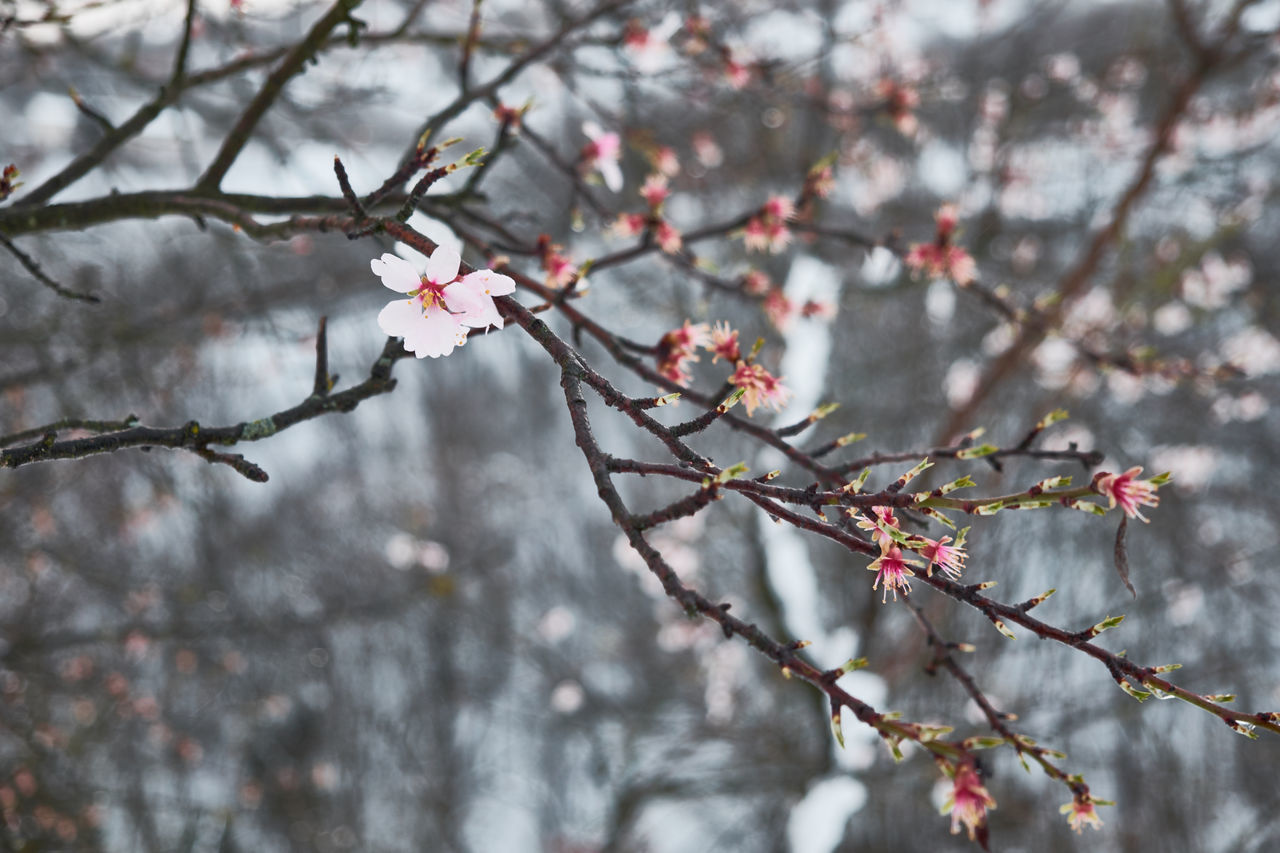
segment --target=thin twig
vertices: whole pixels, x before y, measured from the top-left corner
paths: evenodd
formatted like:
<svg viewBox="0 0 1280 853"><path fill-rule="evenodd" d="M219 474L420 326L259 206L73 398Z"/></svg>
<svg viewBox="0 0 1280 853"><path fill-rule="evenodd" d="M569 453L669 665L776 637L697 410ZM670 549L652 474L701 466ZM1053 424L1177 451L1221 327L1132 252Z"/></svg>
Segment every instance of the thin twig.
<svg viewBox="0 0 1280 853"><path fill-rule="evenodd" d="M22 265L36 280L62 297L93 304L101 303L101 298L90 293L72 290L60 284L44 273L36 261L20 249L9 239L7 235L0 231L0 242Z"/></svg>

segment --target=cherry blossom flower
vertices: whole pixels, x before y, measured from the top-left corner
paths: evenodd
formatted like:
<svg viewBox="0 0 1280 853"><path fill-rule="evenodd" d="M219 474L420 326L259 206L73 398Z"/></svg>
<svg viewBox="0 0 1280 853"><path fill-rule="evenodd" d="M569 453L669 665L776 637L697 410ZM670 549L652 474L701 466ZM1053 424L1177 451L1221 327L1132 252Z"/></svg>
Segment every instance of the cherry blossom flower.
<svg viewBox="0 0 1280 853"><path fill-rule="evenodd" d="M695 351L707 343L708 327L705 323L693 324L686 320L682 326L668 332L660 339L656 349L657 365L658 372L666 378L680 385L687 385L691 378L686 366L691 362L699 361Z"/></svg>
<svg viewBox="0 0 1280 853"><path fill-rule="evenodd" d="M790 231L782 221L766 217L757 216L750 219L744 228L742 233L745 247L748 251L767 251L772 254L777 254L781 252L789 245L792 235Z"/></svg>
<svg viewBox="0 0 1280 853"><path fill-rule="evenodd" d="M792 231L781 221L772 221L767 226L767 247L770 254L778 254L785 250L792 240Z"/></svg>
<svg viewBox="0 0 1280 853"><path fill-rule="evenodd" d="M927 244L913 244L906 255L905 264L915 273L923 272L933 278L951 278L957 285L964 286L976 281L976 262L966 250L951 243L959 219L954 205L944 203L935 214L937 229L935 242Z"/></svg>
<svg viewBox="0 0 1280 853"><path fill-rule="evenodd" d="M661 207L669 195L668 180L666 176L660 173L649 174L640 190L640 194L649 206L656 211Z"/></svg>
<svg viewBox="0 0 1280 853"><path fill-rule="evenodd" d="M951 831L953 835L959 833L961 824L965 825L970 841L976 840L976 832L985 831L987 810L996 809L996 803L982 784L972 763L964 763L957 768L953 780L953 790L948 796L943 807L943 814L951 813L952 818Z"/></svg>
<svg viewBox="0 0 1280 853"><path fill-rule="evenodd" d="M873 539L883 551L893 546L893 540L883 529L883 527L898 529L899 526L892 507L878 507L871 507L871 512L880 523L880 524L864 517L858 520L857 525L860 529L870 531Z"/></svg>
<svg viewBox="0 0 1280 853"><path fill-rule="evenodd" d="M948 240L958 224L958 213L955 204L942 204L935 213L935 220L937 227L937 235L939 240Z"/></svg>
<svg viewBox="0 0 1280 853"><path fill-rule="evenodd" d="M741 90L749 84L752 76L752 69L750 64L738 61L734 59L731 52L726 48L724 72L726 81L733 89Z"/></svg>
<svg viewBox="0 0 1280 853"><path fill-rule="evenodd" d="M679 252L683 245L681 232L666 221L659 221L655 230L655 238L660 249L665 253L672 254Z"/></svg>
<svg viewBox="0 0 1280 853"><path fill-rule="evenodd" d="M935 565L952 579L957 579L961 576L967 556L963 549L963 544L959 543L948 545L952 538L945 536L938 540L925 539L926 544L919 551L920 555L929 561L927 574L931 575Z"/></svg>
<svg viewBox="0 0 1280 853"><path fill-rule="evenodd" d="M702 166L709 169L719 167L724 161L723 151L710 133L706 131L699 131L693 135L691 142L695 156Z"/></svg>
<svg viewBox="0 0 1280 853"><path fill-rule="evenodd" d="M747 294L754 295L763 295L768 292L772 287L772 281L766 273L758 270L750 270L743 278L743 289Z"/></svg>
<svg viewBox="0 0 1280 853"><path fill-rule="evenodd" d="M1139 511L1141 506L1158 506L1159 499L1156 493L1158 485L1151 480L1139 480L1135 478L1144 470L1139 465L1129 469L1122 474L1101 473L1095 477L1093 485L1096 491L1109 499L1109 507L1114 508L1118 504L1128 517L1137 518L1144 522L1150 521Z"/></svg>
<svg viewBox="0 0 1280 853"><path fill-rule="evenodd" d="M766 251L770 244L768 229L763 219L759 217L752 217L747 223L743 230L744 245L747 251Z"/></svg>
<svg viewBox="0 0 1280 853"><path fill-rule="evenodd" d="M623 44L632 63L638 71L645 73L653 73L662 67L671 53L669 40L681 27L680 17L674 12L670 12L661 22L651 29L647 28L638 20L632 19L627 25L624 33Z"/></svg>
<svg viewBox="0 0 1280 853"><path fill-rule="evenodd" d="M606 132L598 125L593 122L584 122L583 131L590 140L582 149L580 157L581 167L586 171L598 171L606 187L615 192L619 191L623 185L623 177L620 166L621 150L621 139L617 133Z"/></svg>
<svg viewBox="0 0 1280 853"><path fill-rule="evenodd" d="M806 177L806 191L820 198L827 198L835 187L833 169L831 165L823 165L812 168Z"/></svg>
<svg viewBox="0 0 1280 853"><path fill-rule="evenodd" d="M910 590L909 578L916 575L909 567L914 564L905 559L901 548L896 545L891 545L882 551L881 555L868 566L868 570L878 572L872 586L874 592L883 582L882 603L887 603L887 596L892 591L896 602L899 589L906 595Z"/></svg>
<svg viewBox="0 0 1280 853"><path fill-rule="evenodd" d="M934 278L950 278L957 284L962 286L970 284L976 279L976 263L966 250L953 246L939 246L935 244L915 244L910 249L905 259L906 265L914 272L923 272Z"/></svg>
<svg viewBox="0 0 1280 853"><path fill-rule="evenodd" d="M882 100L886 111L898 131L906 137L914 134L918 124L913 111L919 103L919 96L914 89L891 78L883 78L877 85L877 94Z"/></svg>
<svg viewBox="0 0 1280 853"><path fill-rule="evenodd" d="M787 298L781 288L774 288L769 291L764 300L763 307L764 312L769 321L780 331L786 331L790 324L795 312L795 307L791 300Z"/></svg>
<svg viewBox="0 0 1280 853"><path fill-rule="evenodd" d="M732 385L744 389L744 402L750 417L758 406L764 406L780 411L791 395L791 391L784 386L781 378L772 376L766 369L759 365L739 362L734 373L728 380Z"/></svg>
<svg viewBox="0 0 1280 853"><path fill-rule="evenodd" d="M371 261L371 269L389 289L410 295L408 299L398 299L387 304L378 316L379 327L388 335L403 338L406 351L415 353L418 358L448 356L455 347L466 343L468 328L503 327L503 322L492 297L512 293L516 287L512 278L487 270L479 270L459 278L460 256L452 249L442 246L437 248L428 261L425 273L419 276L410 262L388 253Z"/></svg>
<svg viewBox="0 0 1280 853"><path fill-rule="evenodd" d="M1060 813L1067 815L1070 827L1077 833L1082 833L1083 829L1086 824L1095 829L1101 829L1102 822L1097 813L1092 799L1087 794L1082 797L1078 797L1071 802L1060 807Z"/></svg>
<svg viewBox="0 0 1280 853"><path fill-rule="evenodd" d="M633 237L643 233L648 223L647 217L642 214L628 214L624 213L619 215L617 219L610 227L610 233L617 237Z"/></svg>
<svg viewBox="0 0 1280 853"><path fill-rule="evenodd" d="M673 177L680 173L681 166L676 152L671 146L657 146L648 152L649 159L654 168L661 174L667 177Z"/></svg>
<svg viewBox="0 0 1280 853"><path fill-rule="evenodd" d="M558 289L563 287L574 281L577 276L577 268L570 258L562 253L562 246L552 243L548 235L539 235L537 247L545 274L544 281L547 287Z"/></svg>
<svg viewBox="0 0 1280 853"><path fill-rule="evenodd" d="M793 201L785 196L773 195L765 203L763 210L766 219L783 220L791 219L795 214L795 206Z"/></svg>
<svg viewBox="0 0 1280 853"><path fill-rule="evenodd" d="M716 363L722 357L731 364L741 361L741 353L738 338L738 331L732 329L726 321L716 325L712 330L712 345L708 348L713 354L712 364Z"/></svg>
<svg viewBox="0 0 1280 853"><path fill-rule="evenodd" d="M835 305L831 302L815 300L807 300L802 306L800 310L801 316L806 318L824 320L828 321L834 319L837 310Z"/></svg>

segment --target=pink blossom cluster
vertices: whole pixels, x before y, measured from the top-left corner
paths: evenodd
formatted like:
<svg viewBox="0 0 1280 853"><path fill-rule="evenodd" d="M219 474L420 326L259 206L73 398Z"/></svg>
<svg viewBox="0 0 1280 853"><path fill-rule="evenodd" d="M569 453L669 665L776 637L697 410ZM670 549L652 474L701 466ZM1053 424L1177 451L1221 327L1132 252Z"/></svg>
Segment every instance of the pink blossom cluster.
<svg viewBox="0 0 1280 853"><path fill-rule="evenodd" d="M745 391L743 401L750 417L757 407L764 406L779 412L791 396L790 390L783 385L781 378L775 377L759 364L739 361L736 366L735 371L729 378L729 383Z"/></svg>
<svg viewBox="0 0 1280 853"><path fill-rule="evenodd" d="M907 84L886 76L877 83L876 92L881 101L883 108L898 131L905 136L913 136L918 126L914 111L919 103L919 96L915 89Z"/></svg>
<svg viewBox="0 0 1280 853"><path fill-rule="evenodd" d="M682 234L677 228L661 217L661 211L669 194L668 179L663 173L654 173L649 176L640 190L640 195L644 198L650 209L650 214L624 213L619 215L609 230L616 236L625 237L636 236L650 230L656 243L663 252L673 254L679 252L683 246Z"/></svg>
<svg viewBox="0 0 1280 853"><path fill-rule="evenodd" d="M739 332L731 328L728 323L722 321L711 330L712 344L708 349L713 353L712 364L716 363L720 358L724 358L729 364L735 364L742 360L742 356L738 339Z"/></svg>
<svg viewBox="0 0 1280 853"><path fill-rule="evenodd" d="M697 355L697 348L707 345L709 328L705 323L693 324L687 319L682 326L663 335L656 348L657 370L665 378L680 385L687 385L691 379L687 365L700 360Z"/></svg>
<svg viewBox="0 0 1280 853"><path fill-rule="evenodd" d="M403 338L406 351L414 353L418 358L448 356L456 346L464 346L471 328L503 327L503 320L492 297L512 293L516 285L510 277L487 270L477 270L464 276L459 276L461 257L452 249L440 245L428 260L425 273L420 276L409 262L390 253L371 261L371 268L387 288L409 296L389 302L378 315L378 325L389 336Z"/></svg>
<svg viewBox="0 0 1280 853"><path fill-rule="evenodd" d="M886 601L891 591L896 601L899 590L905 595L910 593L910 578L917 575L911 568L922 568L918 562L904 555L903 547L890 531L900 531L899 523L891 507L872 507L866 517L858 521L858 527L868 531L882 553L868 566L868 570L878 572L872 586L874 591L883 583L882 601ZM967 558L963 541L966 529L955 542L948 535L937 540L916 536L905 539L906 547L915 551L926 561L924 568L929 577L936 568L953 580L961 577Z"/></svg>
<svg viewBox="0 0 1280 853"><path fill-rule="evenodd" d="M880 546L881 554L866 568L877 573L873 583L873 590L880 589L882 584L882 602L887 602L887 596L891 591L897 601L899 590L905 595L910 593L910 578L916 576L911 567L919 567L918 563L904 555L902 548L897 544L885 528L897 529L898 524L891 507L873 507L870 512L874 519L865 518L857 523L860 528L870 531L872 538Z"/></svg>
<svg viewBox="0 0 1280 853"><path fill-rule="evenodd" d="M686 320L682 326L663 335L655 349L658 373L679 385L687 385L691 379L688 366L700 360L696 352L700 347L712 353L712 364L722 359L734 366L734 371L726 380L732 385L743 390L743 400L749 416L762 406L779 411L791 397L791 392L783 383L782 379L773 375L765 368L744 358L738 339L739 333L724 322L718 323L713 330L706 323L694 324Z"/></svg>
<svg viewBox="0 0 1280 853"><path fill-rule="evenodd" d="M767 251L771 254L777 254L785 250L790 243L793 235L786 223L795 216L795 204L789 199L783 196L773 195L765 204L759 214L750 218L742 231L744 244L748 251Z"/></svg>
<svg viewBox="0 0 1280 853"><path fill-rule="evenodd" d="M833 167L827 162L814 167L807 173L804 188L802 194L807 197L814 196L826 199L835 188L835 183Z"/></svg>
<svg viewBox="0 0 1280 853"><path fill-rule="evenodd" d="M537 249L544 272L544 282L548 288L560 289L575 281L578 275L578 268L570 258L563 253L563 247L558 244L552 243L548 235L542 234L538 238Z"/></svg>
<svg viewBox="0 0 1280 853"><path fill-rule="evenodd" d="M947 204L940 207L935 216L937 227L936 237L934 243L918 243L911 246L905 258L906 265L915 274L923 273L932 278L951 278L957 285L966 286L976 280L977 268L973 257L963 248L952 244L957 221L957 212L954 205Z"/></svg>

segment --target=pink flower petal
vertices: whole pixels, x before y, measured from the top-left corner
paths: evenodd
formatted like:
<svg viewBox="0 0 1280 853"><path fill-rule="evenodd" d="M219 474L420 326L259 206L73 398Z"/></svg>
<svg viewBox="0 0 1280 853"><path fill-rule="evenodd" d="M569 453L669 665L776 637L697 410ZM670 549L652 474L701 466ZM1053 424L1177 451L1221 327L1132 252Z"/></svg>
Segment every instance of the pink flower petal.
<svg viewBox="0 0 1280 853"><path fill-rule="evenodd" d="M395 291L403 293L413 292L421 286L421 281L413 266L409 262L390 253L384 253L380 259L373 259L370 263L373 273L379 276L386 287Z"/></svg>
<svg viewBox="0 0 1280 853"><path fill-rule="evenodd" d="M453 315L437 307L431 308L424 314L418 302L406 300L397 300L387 304L378 316L379 327L388 335L403 338L406 351L415 353L417 357L437 357L449 355L455 347L464 344L466 340L466 330Z"/></svg>
<svg viewBox="0 0 1280 853"><path fill-rule="evenodd" d="M469 316L475 316L486 311L486 302L492 302L483 293L470 286L463 280L452 284L444 289L444 298L449 311L460 319Z"/></svg>
<svg viewBox="0 0 1280 853"><path fill-rule="evenodd" d="M475 328L485 328L491 326L501 329L503 325L503 320L497 309L492 297L485 293L483 282L470 276L446 289L446 300L450 309L454 311L457 319L464 325Z"/></svg>
<svg viewBox="0 0 1280 853"><path fill-rule="evenodd" d="M606 187L616 193L622 189L624 182L623 174L618 164L617 160L605 159L600 159L597 163L597 167L604 182Z"/></svg>
<svg viewBox="0 0 1280 853"><path fill-rule="evenodd" d="M405 348L420 358L427 356L434 358L449 355L455 347L466 343L466 332L454 316L436 307L428 312L405 337Z"/></svg>
<svg viewBox="0 0 1280 853"><path fill-rule="evenodd" d="M458 253L452 249L445 246L439 246L428 261L425 273L427 280L435 284L447 284L453 281L458 275L461 259Z"/></svg>
<svg viewBox="0 0 1280 853"><path fill-rule="evenodd" d="M471 273L463 278L463 282L478 281L483 285L483 292L491 296L506 295L515 291L516 287L514 280L508 276L486 269L482 269Z"/></svg>
<svg viewBox="0 0 1280 853"><path fill-rule="evenodd" d="M422 310L419 304L412 300L399 299L388 303L378 315L377 322L382 331L389 336L396 337L404 337L412 330L414 326L422 317Z"/></svg>

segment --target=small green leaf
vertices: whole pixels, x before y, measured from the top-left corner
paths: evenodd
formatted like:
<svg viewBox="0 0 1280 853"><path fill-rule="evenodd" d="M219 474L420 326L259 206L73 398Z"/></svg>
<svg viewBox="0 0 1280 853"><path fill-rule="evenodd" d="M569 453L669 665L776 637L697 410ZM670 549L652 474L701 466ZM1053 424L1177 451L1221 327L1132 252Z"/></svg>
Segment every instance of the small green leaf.
<svg viewBox="0 0 1280 853"><path fill-rule="evenodd" d="M919 739L921 743L926 743L940 738L954 731L954 727L943 725L933 725L923 724L919 726Z"/></svg>
<svg viewBox="0 0 1280 853"><path fill-rule="evenodd" d="M957 529L955 523L947 516L935 509L927 507L919 507L918 511L925 515L930 517L938 521L953 530Z"/></svg>
<svg viewBox="0 0 1280 853"><path fill-rule="evenodd" d="M747 473L750 470L746 464L741 462L723 470L713 478L704 479L702 484L704 488L709 488L713 483L718 485L726 483L736 479Z"/></svg>
<svg viewBox="0 0 1280 853"><path fill-rule="evenodd" d="M1056 423L1060 422L1069 418L1069 412L1065 409L1060 408L1052 411L1039 421L1036 426L1036 430L1042 430Z"/></svg>
<svg viewBox="0 0 1280 853"><path fill-rule="evenodd" d="M897 484L901 487L909 483L924 471L933 466L933 463L926 457L923 461L897 479Z"/></svg>
<svg viewBox="0 0 1280 853"><path fill-rule="evenodd" d="M1139 702L1144 702L1152 695L1147 691L1138 689L1129 684L1126 680L1120 679L1118 683L1122 690Z"/></svg>
<svg viewBox="0 0 1280 853"><path fill-rule="evenodd" d="M1028 600L1024 606L1027 611L1038 606L1057 592L1056 588L1050 588L1050 589Z"/></svg>
<svg viewBox="0 0 1280 853"><path fill-rule="evenodd" d="M959 451L956 455L956 459L967 460L976 459L996 453L1000 448L989 443L985 443L980 445Z"/></svg>
<svg viewBox="0 0 1280 853"><path fill-rule="evenodd" d="M1047 478L1038 482L1034 488L1042 491L1068 487L1072 482L1072 477L1067 475Z"/></svg>
<svg viewBox="0 0 1280 853"><path fill-rule="evenodd" d="M841 676L842 675L865 668L868 664L868 659L864 657L856 658L852 658L847 661L838 670Z"/></svg>
<svg viewBox="0 0 1280 853"><path fill-rule="evenodd" d="M993 624L999 632L1009 639L1014 640L1016 636L1001 619L992 619Z"/></svg>
<svg viewBox="0 0 1280 853"><path fill-rule="evenodd" d="M851 432L840 437L836 441L837 447L844 447L848 445L867 438L867 433Z"/></svg>
<svg viewBox="0 0 1280 853"><path fill-rule="evenodd" d="M939 488L939 493L943 495L948 494L961 488L975 487L977 484L968 474L958 479L944 485Z"/></svg>
<svg viewBox="0 0 1280 853"><path fill-rule="evenodd" d="M731 409L741 401L746 392L745 388L739 387L727 396L717 407L717 412L723 414Z"/></svg>
<svg viewBox="0 0 1280 853"><path fill-rule="evenodd" d="M1124 614L1107 618L1096 624L1090 630L1090 636L1097 636L1103 632L1119 625L1125 618Z"/></svg>
<svg viewBox="0 0 1280 853"><path fill-rule="evenodd" d="M1257 740L1259 737L1255 730L1255 725L1229 719L1224 721L1232 730L1253 740Z"/></svg>
<svg viewBox="0 0 1280 853"><path fill-rule="evenodd" d="M854 494L860 492L868 479L870 473L869 468L863 471L857 478L846 485L841 489L847 493Z"/></svg>
<svg viewBox="0 0 1280 853"><path fill-rule="evenodd" d="M1068 507L1099 516L1105 516L1109 508L1093 502L1080 499L1068 499L1063 501Z"/></svg>

